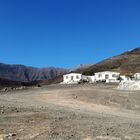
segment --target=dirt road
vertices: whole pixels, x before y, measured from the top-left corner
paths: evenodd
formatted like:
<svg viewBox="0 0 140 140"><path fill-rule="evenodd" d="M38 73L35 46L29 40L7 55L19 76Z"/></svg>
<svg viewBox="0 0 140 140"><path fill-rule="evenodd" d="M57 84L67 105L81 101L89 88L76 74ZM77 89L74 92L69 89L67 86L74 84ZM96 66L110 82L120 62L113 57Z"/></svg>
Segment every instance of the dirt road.
<svg viewBox="0 0 140 140"><path fill-rule="evenodd" d="M0 98L0 138L8 139L21 140L101 140L131 140L140 140L140 92L120 91L115 89L115 86L103 85L53 85L51 86L47 86L40 88L8 92L9 93L1 93ZM16 134L12 136L8 134Z"/></svg>

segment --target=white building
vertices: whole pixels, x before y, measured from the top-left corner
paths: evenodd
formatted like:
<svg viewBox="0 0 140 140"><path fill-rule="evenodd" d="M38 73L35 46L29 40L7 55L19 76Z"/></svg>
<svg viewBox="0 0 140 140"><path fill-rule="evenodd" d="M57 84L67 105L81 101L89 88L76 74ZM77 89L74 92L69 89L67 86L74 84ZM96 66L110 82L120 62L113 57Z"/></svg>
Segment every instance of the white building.
<svg viewBox="0 0 140 140"><path fill-rule="evenodd" d="M135 81L136 80L140 80L140 73L135 73L134 76Z"/></svg>
<svg viewBox="0 0 140 140"><path fill-rule="evenodd" d="M96 79L95 80L95 76L87 76L88 78L88 82L91 83L95 83Z"/></svg>
<svg viewBox="0 0 140 140"><path fill-rule="evenodd" d="M94 74L96 75L92 76L86 76L79 73L71 73L64 75L63 76L63 80L62 84L77 84L83 82L87 82L92 83L99 82L114 83L119 83L121 81L125 81L129 80L129 78L125 76L121 75L119 74L121 73L109 71L105 71L103 72L98 72Z"/></svg>
<svg viewBox="0 0 140 140"><path fill-rule="evenodd" d="M84 75L82 75L81 81L86 82L88 82L89 81L88 76Z"/></svg>
<svg viewBox="0 0 140 140"><path fill-rule="evenodd" d="M82 79L82 74L76 73L68 73L70 74L63 75L63 84L74 84L79 83Z"/></svg>
<svg viewBox="0 0 140 140"><path fill-rule="evenodd" d="M95 73L95 81L98 82L102 82L111 83L118 82L116 83L121 82L117 79L119 79L120 73L116 72L109 71L105 71L103 72L99 72Z"/></svg>

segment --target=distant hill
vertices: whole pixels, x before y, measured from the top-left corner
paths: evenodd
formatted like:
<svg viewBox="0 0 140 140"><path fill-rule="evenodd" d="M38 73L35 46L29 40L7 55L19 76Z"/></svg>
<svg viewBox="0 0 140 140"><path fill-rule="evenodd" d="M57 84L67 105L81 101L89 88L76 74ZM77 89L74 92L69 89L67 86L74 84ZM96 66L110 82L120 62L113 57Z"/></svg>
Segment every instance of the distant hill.
<svg viewBox="0 0 140 140"><path fill-rule="evenodd" d="M137 72L140 72L140 47L138 47L138 48L128 51L117 56L112 57L102 61L96 64L91 66L85 70L84 69L83 74L89 75L93 75L95 72L106 71L114 71L122 73L120 74L131 75Z"/></svg>
<svg viewBox="0 0 140 140"><path fill-rule="evenodd" d="M46 80L54 78L57 76L62 75L68 72L68 70L66 69L50 67L48 68L38 68L30 67L22 65L12 65L0 63L0 77L1 79L5 79L13 81L26 82L30 82L38 80Z"/></svg>
<svg viewBox="0 0 140 140"><path fill-rule="evenodd" d="M94 64L81 64L77 66L76 67L71 69L70 72L77 72L81 73L82 72L86 69L93 65Z"/></svg>

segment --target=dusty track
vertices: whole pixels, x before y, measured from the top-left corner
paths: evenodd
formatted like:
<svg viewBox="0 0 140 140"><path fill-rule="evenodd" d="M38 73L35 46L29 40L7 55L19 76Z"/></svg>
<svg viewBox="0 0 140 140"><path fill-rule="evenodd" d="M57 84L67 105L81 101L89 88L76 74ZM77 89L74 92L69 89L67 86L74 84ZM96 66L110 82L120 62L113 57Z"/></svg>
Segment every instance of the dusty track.
<svg viewBox="0 0 140 140"><path fill-rule="evenodd" d="M132 139L136 140L140 140L140 97L138 92L119 91L115 89L114 90L115 86L111 86L95 85L97 86L90 85L66 86L54 85L52 86L44 87L40 89L31 89L29 90L12 92L0 95L0 103L2 112L0 119L0 134L14 133L18 134L13 138L15 139L19 138L25 140L31 139L44 140L50 139L51 140L58 140L69 139L74 140L87 139L96 139L97 136L100 136L109 138L113 137L124 140L126 136Z"/></svg>

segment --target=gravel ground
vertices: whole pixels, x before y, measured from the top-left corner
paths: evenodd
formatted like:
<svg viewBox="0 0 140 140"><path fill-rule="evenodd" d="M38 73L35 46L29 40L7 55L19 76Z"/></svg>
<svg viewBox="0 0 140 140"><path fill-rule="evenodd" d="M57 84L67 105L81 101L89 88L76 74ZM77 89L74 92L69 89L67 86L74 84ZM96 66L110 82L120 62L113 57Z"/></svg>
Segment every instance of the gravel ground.
<svg viewBox="0 0 140 140"><path fill-rule="evenodd" d="M94 85L87 84L83 85L56 85L46 86L39 88L33 89L4 92L0 92L0 140L5 140L9 139L16 140L140 140L140 96L138 91L126 91L116 90L116 85L106 85L100 84Z"/></svg>

